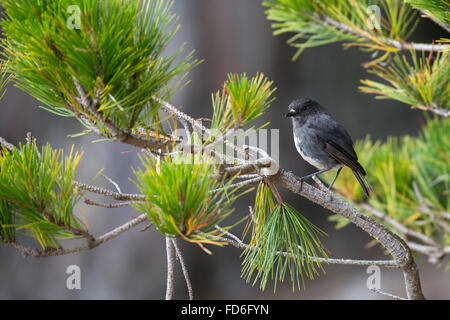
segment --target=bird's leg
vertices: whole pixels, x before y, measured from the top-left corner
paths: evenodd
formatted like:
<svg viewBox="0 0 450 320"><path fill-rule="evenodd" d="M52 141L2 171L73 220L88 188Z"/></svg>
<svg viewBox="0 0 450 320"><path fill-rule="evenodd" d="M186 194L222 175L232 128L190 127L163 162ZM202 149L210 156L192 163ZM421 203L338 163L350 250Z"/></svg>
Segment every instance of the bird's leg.
<svg viewBox="0 0 450 320"><path fill-rule="evenodd" d="M340 167L337 171L336 175L333 180L329 187L328 188L329 192L330 191L333 185L337 179L338 176L342 169L342 167Z"/></svg>
<svg viewBox="0 0 450 320"><path fill-rule="evenodd" d="M321 173L326 172L332 169L323 169L321 170L308 175L301 178L299 179L304 180L305 180L313 176L317 175Z"/></svg>
<svg viewBox="0 0 450 320"><path fill-rule="evenodd" d="M303 187L303 182L302 178L298 177L295 175L294 174L294 178L300 183L300 188L299 186L298 192L301 192Z"/></svg>

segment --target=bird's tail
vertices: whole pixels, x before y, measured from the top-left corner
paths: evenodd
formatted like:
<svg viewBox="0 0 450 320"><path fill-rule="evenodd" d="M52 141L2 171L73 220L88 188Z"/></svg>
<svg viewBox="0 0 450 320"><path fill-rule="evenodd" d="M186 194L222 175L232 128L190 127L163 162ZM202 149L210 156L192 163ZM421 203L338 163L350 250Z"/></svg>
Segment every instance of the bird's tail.
<svg viewBox="0 0 450 320"><path fill-rule="evenodd" d="M352 171L362 188L367 198L371 195L368 193L373 191L373 190L371 186L365 177L358 172L354 170L352 170Z"/></svg>

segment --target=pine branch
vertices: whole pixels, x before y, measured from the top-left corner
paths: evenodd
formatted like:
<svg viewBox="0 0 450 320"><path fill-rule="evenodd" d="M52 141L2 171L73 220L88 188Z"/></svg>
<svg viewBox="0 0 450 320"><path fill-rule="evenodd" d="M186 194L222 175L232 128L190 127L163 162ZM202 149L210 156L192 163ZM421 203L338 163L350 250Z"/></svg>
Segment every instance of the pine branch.
<svg viewBox="0 0 450 320"><path fill-rule="evenodd" d="M407 104L425 111L429 111L447 118L450 114L448 82L449 64L449 56L448 52L439 53L433 58L430 54L427 58L424 54L420 55L411 52L411 61L408 60L406 56L395 56L388 66L377 64L371 66L368 71L374 74L389 83L387 84L369 80L360 80L364 86L358 87L362 92L367 93L377 94L379 98L388 98L400 101Z"/></svg>
<svg viewBox="0 0 450 320"><path fill-rule="evenodd" d="M89 245L90 245L95 242L95 238L86 230L84 230L80 228L75 227L69 224L62 221L57 221L54 217L54 215L49 213L44 210L41 210L40 213L49 221L55 225L56 225L71 232L73 235L77 236L81 236L85 238L88 241Z"/></svg>
<svg viewBox="0 0 450 320"><path fill-rule="evenodd" d="M438 246L424 245L420 243L417 243L413 241L407 241L408 245L411 249L424 255L428 257L428 261L431 263L436 264L442 262L442 261L446 255L450 254L450 246L444 246L446 247Z"/></svg>
<svg viewBox="0 0 450 320"><path fill-rule="evenodd" d="M175 252L174 245L171 238L167 237L166 236L166 241L167 263L167 275L166 296L166 300L173 300L174 296L175 282Z"/></svg>
<svg viewBox="0 0 450 320"><path fill-rule="evenodd" d="M428 14L427 13L425 10L420 10L422 16L428 18L436 24L438 25L449 33L450 33L450 25L448 24L446 24L440 21Z"/></svg>
<svg viewBox="0 0 450 320"><path fill-rule="evenodd" d="M298 194L331 211L346 218L369 234L370 236L374 238L388 250L393 257L395 261L403 272L405 279L405 283L408 299L424 299L420 283L420 279L417 267L415 263L409 247L403 240L388 229L352 206L342 199L334 195L330 195L315 188L304 182L299 182L299 178L292 174L281 169L278 175L274 182L288 189L294 193Z"/></svg>
<svg viewBox="0 0 450 320"><path fill-rule="evenodd" d="M0 137L0 146L4 146L7 149L11 151L14 147L13 145L8 142L2 137Z"/></svg>
<svg viewBox="0 0 450 320"><path fill-rule="evenodd" d="M140 194L130 194L120 193L94 186L75 181L74 182L74 186L83 190L85 190L94 193L113 198L116 200L125 201L129 200L138 201L143 201L146 199L144 195Z"/></svg>
<svg viewBox="0 0 450 320"><path fill-rule="evenodd" d="M361 202L360 207L369 212L374 216L380 220L385 221L391 225L399 231L399 232L405 236L411 236L417 238L425 243L435 247L439 247L439 244L435 241L422 233L420 233L406 227L402 224L396 220L381 212L369 205Z"/></svg>
<svg viewBox="0 0 450 320"><path fill-rule="evenodd" d="M103 207L108 208L117 208L127 206L131 206L139 202L137 201L127 201L119 203L102 203L91 200L87 198L83 198L84 203L88 205L95 206Z"/></svg>
<svg viewBox="0 0 450 320"><path fill-rule="evenodd" d="M370 288L370 290L376 293L378 293L392 298L398 300L408 300L404 298L396 295L390 294L392 293L385 292L381 290L373 288Z"/></svg>
<svg viewBox="0 0 450 320"><path fill-rule="evenodd" d="M92 102L87 95L85 90L75 77L73 79L74 83L79 95L77 98L85 110L89 111L95 118L99 122L107 129L109 134L113 140L117 141L134 146L138 148L161 149L168 145L167 141L156 140L154 141L148 140L144 140L131 134L117 128L110 120L106 119L101 111L98 111L99 105L99 98L100 92L98 91L96 96ZM103 134L101 135L108 138L110 137Z"/></svg>
<svg viewBox="0 0 450 320"><path fill-rule="evenodd" d="M228 186L215 189L209 191L210 194L214 194L225 190L230 190L230 189L247 187L252 186L259 183L263 178L258 175L256 177L249 179L236 183L232 184Z"/></svg>
<svg viewBox="0 0 450 320"><path fill-rule="evenodd" d="M79 252L91 250L104 243L110 240L131 229L141 223L148 220L145 215L141 215L120 226L98 237L88 245L84 246L66 249L60 248L55 249L53 248L49 248L45 250L40 250L32 248L26 247L22 245L15 242L7 242L6 244L20 251L25 256L31 256L37 258L66 255Z"/></svg>
<svg viewBox="0 0 450 320"><path fill-rule="evenodd" d="M422 17L428 18L448 32L450 32L450 20L449 5L448 1L444 0L404 0L420 12Z"/></svg>
<svg viewBox="0 0 450 320"><path fill-rule="evenodd" d="M419 51L433 51L433 52L450 50L450 45L427 44L425 43L414 43L402 42L391 38L383 37L377 37L378 40L388 46L391 46L398 50L404 50L408 51L412 50ZM345 32L349 33L368 40L373 41L373 37L369 37L367 33L356 30L349 26L341 22L336 21L328 17L322 17L322 21L327 24Z"/></svg>
<svg viewBox="0 0 450 320"><path fill-rule="evenodd" d="M443 117L447 118L450 117L450 110L442 108L443 107L436 106L434 106L430 108L426 108L427 111L431 111L431 112Z"/></svg>
<svg viewBox="0 0 450 320"><path fill-rule="evenodd" d="M186 283L188 290L188 292L189 300L193 300L194 298L193 290L188 271L186 264L179 248L177 244L176 239L172 239L172 242L175 249L177 258L180 263L182 270Z"/></svg>
<svg viewBox="0 0 450 320"><path fill-rule="evenodd" d="M309 256L312 261L327 264L350 265L363 266L367 266L374 265L381 266L389 268L400 268L395 261L387 260L360 260L356 259L336 258L323 258L319 257ZM259 248L251 246L245 243L235 235L231 233L216 225L215 227L223 233L229 237L219 237L220 240L224 241L237 248L242 249L259 250ZM277 252L277 254L285 257L293 253L287 252Z"/></svg>

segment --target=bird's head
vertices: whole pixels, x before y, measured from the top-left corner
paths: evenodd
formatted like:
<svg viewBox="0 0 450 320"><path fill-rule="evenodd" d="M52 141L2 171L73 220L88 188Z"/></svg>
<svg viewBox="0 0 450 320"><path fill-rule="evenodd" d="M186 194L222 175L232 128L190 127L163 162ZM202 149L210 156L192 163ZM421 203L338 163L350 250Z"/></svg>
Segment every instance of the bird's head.
<svg viewBox="0 0 450 320"><path fill-rule="evenodd" d="M313 114L317 112L323 112L324 110L317 102L312 100L308 98L299 98L301 99L294 100L288 107L288 113L284 116L289 117L302 118L307 115Z"/></svg>

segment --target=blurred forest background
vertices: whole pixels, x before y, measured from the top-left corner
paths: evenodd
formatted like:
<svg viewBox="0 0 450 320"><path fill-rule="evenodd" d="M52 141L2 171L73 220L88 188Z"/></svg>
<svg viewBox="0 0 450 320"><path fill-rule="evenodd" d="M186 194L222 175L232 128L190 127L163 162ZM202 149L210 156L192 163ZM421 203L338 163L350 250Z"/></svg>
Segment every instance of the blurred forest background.
<svg viewBox="0 0 450 320"><path fill-rule="evenodd" d="M369 133L373 139L383 139L390 135L416 134L423 122L422 111L410 111L408 106L391 100L375 100L374 96L358 93L357 87L361 78L371 78L359 64L371 59L365 53L355 49L344 50L340 45L329 45L306 50L295 63L291 59L296 50L285 44L288 35L274 37L260 0L177 0L172 9L180 18L181 27L173 42L173 49L186 41L186 52L195 49L194 57L205 61L190 73L191 83L174 98L173 103L194 117L211 117L211 94L219 89L230 72L245 72L251 76L261 71L274 82L276 99L260 123L270 121L269 128L280 128L280 166L301 176L312 172L313 168L300 158L294 147L290 121L284 118L288 103L302 95L319 101L344 126L356 141ZM66 256L34 259L22 257L19 252L4 245L0 246L0 299L160 299L164 297L166 281L166 258L164 238L152 228L144 232L139 232L142 225L90 251ZM208 246L214 255L208 255L196 245L178 240L191 275L195 299L384 299L366 288L366 267L330 265L325 267L326 274L306 283L306 290L292 292L290 281L278 285L275 294L271 282L264 292L241 279L241 251L231 246L223 248ZM68 134L79 133L83 128L75 119L59 117L39 108L38 101L11 86L0 104L0 136L15 144L25 140L26 133L31 131L40 145L50 142L54 148L69 150L74 143L76 150L85 150L78 177L79 181L88 182L100 169L119 184L123 192L137 192L136 187L128 178L134 176L131 168L139 166L137 151L119 143L93 142L97 138L94 134L70 139ZM369 246L371 239L354 225L336 231L333 223L328 220L330 212L286 191L286 200L327 233L324 244L330 251L330 257L366 259L387 259L380 246ZM445 261L439 266L428 264L425 258L417 257L424 295L430 299L450 299L450 271L445 271ZM93 235L103 233L139 214L133 208L105 209L81 204ZM383 290L405 297L402 273L397 270L381 269L381 285ZM447 35L439 27L426 19L422 19L412 41L429 42ZM73 264L81 267L81 290L67 290L66 285L66 268ZM236 221L248 214L248 205L253 205L254 193L238 200L235 213L228 219ZM187 292L181 269L178 264L175 298L187 299ZM110 188L112 187L100 176L94 184ZM233 233L241 235L244 224L234 228Z"/></svg>

